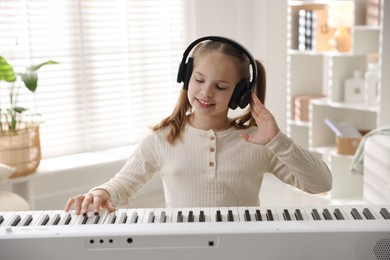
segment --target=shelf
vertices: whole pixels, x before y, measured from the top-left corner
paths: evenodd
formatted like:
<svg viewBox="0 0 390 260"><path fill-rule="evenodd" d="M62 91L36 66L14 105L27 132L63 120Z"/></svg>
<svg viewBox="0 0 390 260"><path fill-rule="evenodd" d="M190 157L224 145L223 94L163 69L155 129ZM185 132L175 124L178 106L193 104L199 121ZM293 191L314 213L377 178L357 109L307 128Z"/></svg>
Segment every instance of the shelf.
<svg viewBox="0 0 390 260"><path fill-rule="evenodd" d="M325 156L329 156L341 158L347 158L352 161L353 155L346 155L338 154L335 146L322 146L320 147L312 147L311 146L310 151L315 152L321 154Z"/></svg>
<svg viewBox="0 0 390 260"><path fill-rule="evenodd" d="M353 155L341 155L337 153L335 134L325 125L324 120L328 118L334 121L350 121L357 128L361 130L371 130L377 128L381 121L386 101L382 98L377 105L369 105L364 102L350 103L346 101L344 88L346 80L352 78L355 71L360 71L362 77L367 69L367 63L376 57L383 57L383 41L379 41L383 35L383 19L380 25L364 25L365 4L355 1L354 23L351 28L351 51L343 52L334 50L329 46L323 45L316 50L299 50L299 45L302 49L302 31L299 31L300 22L299 17L299 10L314 10L327 9L330 1L313 1L288 1L287 36L288 40L287 49L287 96L288 105L287 134L300 146L322 156L331 168L334 174L348 173L348 166L352 159ZM309 122L294 121L293 114L295 110L294 103L295 98L301 96L321 96L322 94L325 98L310 99L309 111L305 111L309 114ZM381 83L379 91L383 97L383 89L388 88ZM329 34L324 33L322 37L333 38L331 31ZM317 12L319 19L324 19L323 13ZM325 24L327 20L321 20L316 26ZM335 29L333 28L329 26L330 31ZM316 40L325 38L315 38Z"/></svg>
<svg viewBox="0 0 390 260"><path fill-rule="evenodd" d="M359 52L360 53L355 53L351 51L349 52L329 51L319 51L307 50L289 49L288 52L289 55L298 55L317 56L336 57L349 57L362 56L363 54Z"/></svg>
<svg viewBox="0 0 390 260"><path fill-rule="evenodd" d="M361 111L365 111L377 113L380 111L379 106L376 106L368 105L364 103L355 103L337 102L333 102L328 99L313 99L311 102L316 105L326 106L328 107L344 109L356 110Z"/></svg>
<svg viewBox="0 0 390 260"><path fill-rule="evenodd" d="M288 120L288 124L291 125L297 126L300 127L308 128L309 126L309 122L304 121L292 120Z"/></svg>
<svg viewBox="0 0 390 260"><path fill-rule="evenodd" d="M354 28L355 31L377 31L379 34L380 30L380 26L378 25L355 25Z"/></svg>
<svg viewBox="0 0 390 260"><path fill-rule="evenodd" d="M329 24L329 14L319 10L322 8L327 10L331 1L288 1L287 20L287 103L287 133L298 145L319 156L328 164L333 176L333 185L331 193L332 198L350 195L362 195L363 180L362 175L352 175L349 170L354 155L337 154L335 133L324 123L325 118L337 122L349 121L359 130L369 131L390 123L390 102L386 102L386 97L390 96L390 79L389 69L390 52L384 47L389 45L389 17L387 16L389 8L387 1L381 0L381 16L379 20L380 25L365 25L367 2L355 0L353 24L348 31L351 37L351 46L347 40L345 46L340 45L341 49L349 50L344 52L334 50L334 44L328 44L330 39L334 39L336 24ZM380 101L375 105L367 104L363 101L357 102L344 102L353 94L345 91L346 80L353 78L356 70L360 72L363 79L369 63L378 62L381 75L377 89ZM311 99L308 107L294 101L303 96L326 96L324 98ZM309 116L309 122L302 122L293 120L296 111ZM362 88L354 88L355 93L361 93ZM310 18L317 17L314 24ZM302 9L310 12L299 13ZM320 31L324 28L330 29L327 31Z"/></svg>

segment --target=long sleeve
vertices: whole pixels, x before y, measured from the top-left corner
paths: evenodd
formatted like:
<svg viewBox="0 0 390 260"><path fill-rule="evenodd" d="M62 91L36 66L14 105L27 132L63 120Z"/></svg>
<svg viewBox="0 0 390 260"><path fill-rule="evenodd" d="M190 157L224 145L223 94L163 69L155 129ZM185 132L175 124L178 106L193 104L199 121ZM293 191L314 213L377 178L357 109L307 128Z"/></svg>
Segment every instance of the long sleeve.
<svg viewBox="0 0 390 260"><path fill-rule="evenodd" d="M329 191L332 186L332 176L329 169L325 163L314 155L295 144L291 139L281 132L270 142L265 146L272 151L276 156L270 164L270 172L284 182L292 185L304 191L311 193L317 193Z"/></svg>
<svg viewBox="0 0 390 260"><path fill-rule="evenodd" d="M154 142L154 135L148 135L139 145L117 174L106 183L92 189L104 189L109 193L113 204L117 207L128 206L132 198L136 196L138 190L142 188L145 183L158 171L159 165L155 158L155 153L153 152Z"/></svg>

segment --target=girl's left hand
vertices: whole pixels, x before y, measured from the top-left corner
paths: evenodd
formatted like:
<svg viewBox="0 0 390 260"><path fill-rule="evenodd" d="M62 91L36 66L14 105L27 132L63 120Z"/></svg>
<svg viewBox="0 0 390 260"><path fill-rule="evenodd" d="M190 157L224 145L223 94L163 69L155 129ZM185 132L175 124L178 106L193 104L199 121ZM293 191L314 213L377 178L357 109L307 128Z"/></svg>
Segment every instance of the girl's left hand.
<svg viewBox="0 0 390 260"><path fill-rule="evenodd" d="M256 122L258 129L257 133L253 135L249 135L245 133L241 133L241 137L247 141L255 144L264 145L268 143L278 134L280 130L273 115L271 113L261 102L258 98L255 93L252 93L252 101L250 105L252 115Z"/></svg>

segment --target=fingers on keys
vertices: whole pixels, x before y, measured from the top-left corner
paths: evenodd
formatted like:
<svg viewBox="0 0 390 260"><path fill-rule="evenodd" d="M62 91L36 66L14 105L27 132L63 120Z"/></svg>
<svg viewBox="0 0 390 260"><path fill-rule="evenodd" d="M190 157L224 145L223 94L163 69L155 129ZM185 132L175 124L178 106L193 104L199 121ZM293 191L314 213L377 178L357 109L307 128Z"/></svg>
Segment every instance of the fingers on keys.
<svg viewBox="0 0 390 260"><path fill-rule="evenodd" d="M80 213L85 214L87 213L90 205L93 204L94 208L94 211L98 211L100 208L100 202L101 200L99 196L94 196L93 194L89 193L88 194L84 194L75 196L69 199L65 207L64 211L68 212L74 204L75 212L75 214L79 215Z"/></svg>

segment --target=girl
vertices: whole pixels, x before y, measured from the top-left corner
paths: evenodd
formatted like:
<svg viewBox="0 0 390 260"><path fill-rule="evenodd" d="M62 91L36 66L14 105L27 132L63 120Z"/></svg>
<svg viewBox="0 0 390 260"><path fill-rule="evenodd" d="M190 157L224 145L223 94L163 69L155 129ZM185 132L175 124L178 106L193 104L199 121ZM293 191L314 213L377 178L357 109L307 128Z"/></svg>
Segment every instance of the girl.
<svg viewBox="0 0 390 260"><path fill-rule="evenodd" d="M71 197L64 208L68 212L74 203L76 214L87 213L91 204L95 212L104 207L113 212L118 207L127 206L136 193L154 174L159 173L163 182L166 207L213 207L236 206L259 206L259 192L264 174L268 172L273 174L282 181L310 193L318 193L330 190L332 181L331 174L325 163L295 144L292 140L280 131L274 117L264 106L266 84L264 67L240 44L230 39L210 36L198 39L188 47L183 56L178 75L178 81L184 83L176 107L171 115L152 128L152 132L144 139L122 168L111 180L87 193ZM229 108L244 107L249 103L250 110L235 118L228 118ZM191 57L186 60L192 50Z"/></svg>

